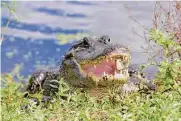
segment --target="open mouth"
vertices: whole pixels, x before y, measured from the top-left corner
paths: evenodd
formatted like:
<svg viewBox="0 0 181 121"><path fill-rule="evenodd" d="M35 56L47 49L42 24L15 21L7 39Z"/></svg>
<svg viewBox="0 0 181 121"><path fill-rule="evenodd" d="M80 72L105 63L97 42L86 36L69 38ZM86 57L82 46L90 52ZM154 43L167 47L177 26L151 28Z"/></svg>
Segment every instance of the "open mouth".
<svg viewBox="0 0 181 121"><path fill-rule="evenodd" d="M89 76L93 76L97 78L99 80L124 80L128 78L128 68L130 56L126 53L121 53L117 50L115 51L114 51L105 56L102 56L94 60L88 61L81 64L81 67L85 75Z"/></svg>

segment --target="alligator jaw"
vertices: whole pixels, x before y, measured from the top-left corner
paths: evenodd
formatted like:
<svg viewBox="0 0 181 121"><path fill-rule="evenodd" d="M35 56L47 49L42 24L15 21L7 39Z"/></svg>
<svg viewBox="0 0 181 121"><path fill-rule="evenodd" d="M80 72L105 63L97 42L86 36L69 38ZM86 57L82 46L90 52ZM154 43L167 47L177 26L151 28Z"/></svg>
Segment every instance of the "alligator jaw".
<svg viewBox="0 0 181 121"><path fill-rule="evenodd" d="M97 58L97 59L90 61L86 63L81 64L81 68L84 74L85 75L89 77L94 77L94 78L97 83L97 85L106 86L108 86L110 82L110 84L121 83L125 83L125 81L127 81L129 75L128 74L128 68L130 57L130 55L122 54L116 54L118 53L110 54L106 56ZM98 61L98 62L95 61L99 60Z"/></svg>

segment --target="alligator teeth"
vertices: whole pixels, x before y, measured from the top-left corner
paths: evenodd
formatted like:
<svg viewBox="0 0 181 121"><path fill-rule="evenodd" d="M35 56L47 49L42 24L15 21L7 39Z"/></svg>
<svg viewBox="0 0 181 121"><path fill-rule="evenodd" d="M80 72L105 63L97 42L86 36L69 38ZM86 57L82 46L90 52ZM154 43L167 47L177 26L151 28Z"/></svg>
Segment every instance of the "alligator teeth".
<svg viewBox="0 0 181 121"><path fill-rule="evenodd" d="M120 61L122 60L119 59L117 60L116 61L116 68L117 70L121 70L123 67L121 62Z"/></svg>
<svg viewBox="0 0 181 121"><path fill-rule="evenodd" d="M125 60L128 60L128 57L126 55Z"/></svg>
<svg viewBox="0 0 181 121"><path fill-rule="evenodd" d="M127 71L124 71L123 73L126 77L128 75Z"/></svg>
<svg viewBox="0 0 181 121"><path fill-rule="evenodd" d="M96 68L96 65L94 63L94 68Z"/></svg>
<svg viewBox="0 0 181 121"><path fill-rule="evenodd" d="M103 72L103 76L106 76L106 74L107 73Z"/></svg>
<svg viewBox="0 0 181 121"><path fill-rule="evenodd" d="M108 58L107 60L106 58L106 62L109 62Z"/></svg>
<svg viewBox="0 0 181 121"><path fill-rule="evenodd" d="M115 71L114 74L115 75L118 73Z"/></svg>
<svg viewBox="0 0 181 121"><path fill-rule="evenodd" d="M123 60L127 60L129 58L127 56L123 56Z"/></svg>
<svg viewBox="0 0 181 121"><path fill-rule="evenodd" d="M109 59L113 60L113 58L111 58Z"/></svg>

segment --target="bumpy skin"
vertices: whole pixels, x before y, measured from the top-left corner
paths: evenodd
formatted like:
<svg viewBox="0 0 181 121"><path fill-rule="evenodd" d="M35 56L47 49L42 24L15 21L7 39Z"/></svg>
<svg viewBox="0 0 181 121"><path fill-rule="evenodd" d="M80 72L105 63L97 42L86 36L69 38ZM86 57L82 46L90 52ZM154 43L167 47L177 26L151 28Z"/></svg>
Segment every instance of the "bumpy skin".
<svg viewBox="0 0 181 121"><path fill-rule="evenodd" d="M29 94L34 94L40 92L42 89L43 91L43 95L50 96L52 94L56 93L58 91L59 83L58 81L60 76L59 77L59 72L51 70L49 71L40 70L32 74L31 79L30 77L29 83L27 87L27 89L26 89ZM28 94L24 95L27 96L27 95Z"/></svg>
<svg viewBox="0 0 181 121"><path fill-rule="evenodd" d="M85 75L82 70L80 65L85 62L97 59L97 58L107 56L107 54L117 49L117 48L121 49L121 53L125 54L130 55L130 53L129 49L118 44L116 45L111 44L109 36L101 36L103 37L93 39L89 37L85 37L81 40L73 45L65 55L61 65L60 64L60 68L59 72L51 71L43 71L43 70L35 72L32 76L30 80L29 84L27 88L27 91L31 94L38 92L42 89L44 90L43 95L49 96L53 93L57 92L58 91L59 81L58 83L59 78L64 78L65 81L72 86L75 87L87 88L96 86L101 85L103 84L100 83L95 81L94 78L85 76ZM131 87L133 85L139 84L140 82L144 82L150 89L154 89L154 85L150 84L148 84L149 82L143 75L138 73L135 69L130 68L129 71L129 79L128 83L123 86L123 90L125 91L129 90L128 91L132 90ZM124 71L128 71L128 69L130 58L125 63L123 62L125 69Z"/></svg>
<svg viewBox="0 0 181 121"><path fill-rule="evenodd" d="M152 82L152 81L147 79L143 74L143 73L140 72L139 69L138 65L130 65L128 70L129 74L129 78L127 83L123 85L122 91L125 92L138 91L142 89L139 88L140 84L142 84L147 87L147 88L151 90L155 90L156 88L156 87Z"/></svg>
<svg viewBox="0 0 181 121"><path fill-rule="evenodd" d="M123 46L118 44L116 45L111 44L109 36L101 36L103 37L92 39L94 38L85 37L73 46L70 49L65 55L65 59L62 62L62 64L60 70L60 75L71 85L75 87L79 87L88 88L93 87L99 85L99 86L104 84L106 82L101 83L101 81L97 82L92 78L87 78L83 73L80 65L83 63L91 63L91 61L98 59L100 57L108 56L108 53L112 52L117 49L119 48L120 49L121 48L122 53L128 54L130 57L130 53L129 49ZM128 70L128 66L129 60L126 60L125 65L124 63L125 71ZM86 61L90 61L90 62L86 62Z"/></svg>

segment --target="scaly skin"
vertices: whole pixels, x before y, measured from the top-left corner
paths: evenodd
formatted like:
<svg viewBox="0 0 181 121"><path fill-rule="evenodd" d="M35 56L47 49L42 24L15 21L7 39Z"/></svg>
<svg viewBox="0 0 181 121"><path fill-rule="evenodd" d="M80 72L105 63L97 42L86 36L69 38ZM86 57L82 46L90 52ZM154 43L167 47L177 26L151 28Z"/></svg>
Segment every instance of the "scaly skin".
<svg viewBox="0 0 181 121"><path fill-rule="evenodd" d="M115 45L111 44L109 36L103 36L99 38L95 38L85 37L78 42L73 45L65 55L61 65L60 66L59 72L49 71L43 71L43 70L35 72L32 76L28 85L27 90L30 94L38 93L43 88L43 95L48 96L58 91L59 83L58 79L62 78L70 85L77 88L86 88L105 87L113 85L123 85L123 91L131 91L136 89L132 89L132 85L135 85L143 82L146 85L151 89L155 88L144 76L133 69L128 70L130 63L130 50L127 48L119 44ZM98 76L94 74L96 74L96 69L100 69L104 66L100 66L101 64L108 65L107 68L116 69L115 73L109 72L111 73L106 72L106 73L101 70L102 74ZM90 69L93 69L93 73L89 72ZM108 64L113 63L114 67ZM87 68L88 65L88 70Z"/></svg>

